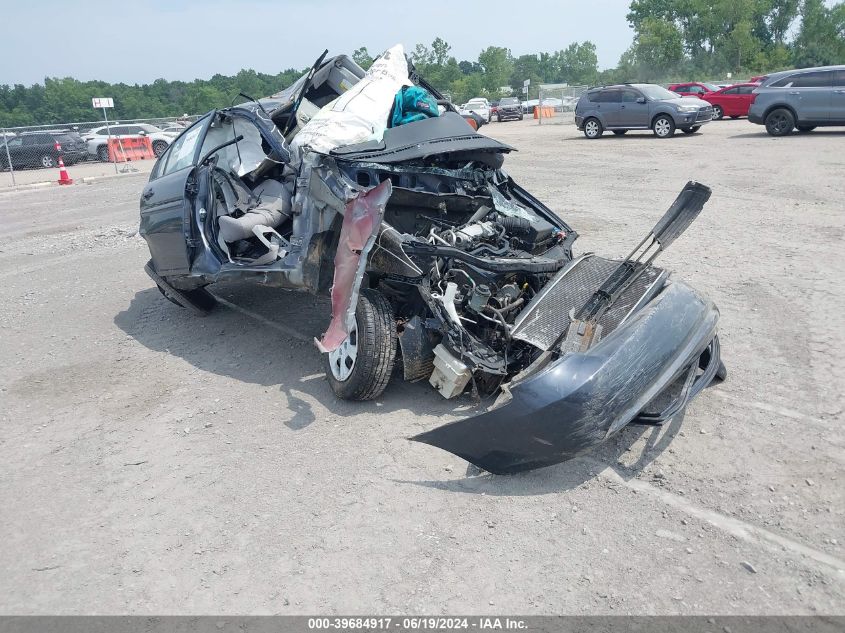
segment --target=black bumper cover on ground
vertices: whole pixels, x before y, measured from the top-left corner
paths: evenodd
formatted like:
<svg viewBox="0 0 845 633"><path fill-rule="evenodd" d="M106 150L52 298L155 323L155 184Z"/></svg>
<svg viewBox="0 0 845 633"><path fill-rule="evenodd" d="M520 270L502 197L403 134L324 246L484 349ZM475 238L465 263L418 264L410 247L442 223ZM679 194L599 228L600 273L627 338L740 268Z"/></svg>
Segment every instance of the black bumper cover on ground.
<svg viewBox="0 0 845 633"><path fill-rule="evenodd" d="M571 354L553 363L538 374L510 387L511 399L505 404L484 414L442 426L411 438L449 451L493 474L508 474L555 464L567 460L603 441L632 421L660 394L670 387L679 377L696 371L702 354L708 360L703 372L690 382L666 411L677 412L712 380L720 363L716 326L719 312L714 304L683 284L675 282L667 286L659 296L586 353Z"/></svg>

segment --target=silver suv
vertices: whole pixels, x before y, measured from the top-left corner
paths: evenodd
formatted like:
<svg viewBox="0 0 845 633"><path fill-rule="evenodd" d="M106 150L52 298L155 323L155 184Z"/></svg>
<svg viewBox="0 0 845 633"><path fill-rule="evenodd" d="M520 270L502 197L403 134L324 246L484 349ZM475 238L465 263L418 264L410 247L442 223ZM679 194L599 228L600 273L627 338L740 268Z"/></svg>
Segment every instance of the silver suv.
<svg viewBox="0 0 845 633"><path fill-rule="evenodd" d="M582 95L575 108L575 122L578 129L583 131L587 139L599 138L607 128L617 135L625 134L628 130L651 129L658 138L667 138L673 136L677 128L688 134L694 133L713 118L713 108L710 103L694 97L683 97L660 86L652 84L622 84L591 89Z"/></svg>
<svg viewBox="0 0 845 633"><path fill-rule="evenodd" d="M786 71L770 74L759 87L752 92L755 96L748 114L749 121L758 124L764 124L768 133L773 136L782 136L790 134L796 126L799 132L808 132L818 126L845 125L845 65Z"/></svg>

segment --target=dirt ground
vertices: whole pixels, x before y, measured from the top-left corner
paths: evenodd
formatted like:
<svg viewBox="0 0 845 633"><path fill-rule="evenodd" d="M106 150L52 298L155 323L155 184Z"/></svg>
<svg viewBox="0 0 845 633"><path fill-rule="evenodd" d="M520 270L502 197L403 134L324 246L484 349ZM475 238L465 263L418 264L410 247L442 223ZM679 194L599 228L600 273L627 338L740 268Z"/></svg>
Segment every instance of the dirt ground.
<svg viewBox="0 0 845 633"><path fill-rule="evenodd" d="M720 333L729 379L703 392L679 419L660 429L630 427L597 451L572 462L516 476L465 476L465 461L405 438L474 411L471 397L446 402L425 383L409 385L395 380L375 403L347 403L332 398L313 339L329 320L326 300L269 289L230 285L214 289L225 302L210 316L200 320L162 299L142 270L149 253L136 233L143 174L69 187L0 193L0 480L0 614L398 613L639 614L845 614L845 455L842 426L845 399L845 310L843 240L845 236L845 132L822 130L775 140L744 120L715 122L694 135L661 141L645 133L588 141L570 125L542 126L528 121L488 125L482 130L521 150L505 160L508 171L580 232L576 250L622 257L656 221L688 179L700 180L715 191L700 218L660 260L676 275L713 298L722 311Z"/></svg>

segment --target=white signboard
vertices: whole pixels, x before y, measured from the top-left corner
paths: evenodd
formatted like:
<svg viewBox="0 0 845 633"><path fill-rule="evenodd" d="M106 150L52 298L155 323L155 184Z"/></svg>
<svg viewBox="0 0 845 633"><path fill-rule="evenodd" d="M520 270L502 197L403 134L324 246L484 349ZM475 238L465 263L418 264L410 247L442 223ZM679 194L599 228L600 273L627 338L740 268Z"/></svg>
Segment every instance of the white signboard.
<svg viewBox="0 0 845 633"><path fill-rule="evenodd" d="M114 108L113 98L92 98L92 104L93 108Z"/></svg>
<svg viewBox="0 0 845 633"><path fill-rule="evenodd" d="M522 94L528 94L528 87L523 87L522 90Z"/></svg>
<svg viewBox="0 0 845 633"><path fill-rule="evenodd" d="M530 84L530 79L526 79L525 81L524 79L523 87L527 89Z"/></svg>

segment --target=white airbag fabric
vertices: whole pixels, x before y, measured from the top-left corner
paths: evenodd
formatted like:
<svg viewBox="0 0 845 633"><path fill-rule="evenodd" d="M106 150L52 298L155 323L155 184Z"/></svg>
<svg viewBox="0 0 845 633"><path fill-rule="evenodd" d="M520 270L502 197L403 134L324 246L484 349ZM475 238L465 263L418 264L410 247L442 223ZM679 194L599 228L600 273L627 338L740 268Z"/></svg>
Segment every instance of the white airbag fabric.
<svg viewBox="0 0 845 633"><path fill-rule="evenodd" d="M301 151L306 148L323 154L341 146L373 140L381 140L387 125L387 120L397 91L404 85L411 85L403 45L395 45L376 60L360 81L342 95L322 108L297 134L291 144L295 156L301 157Z"/></svg>

